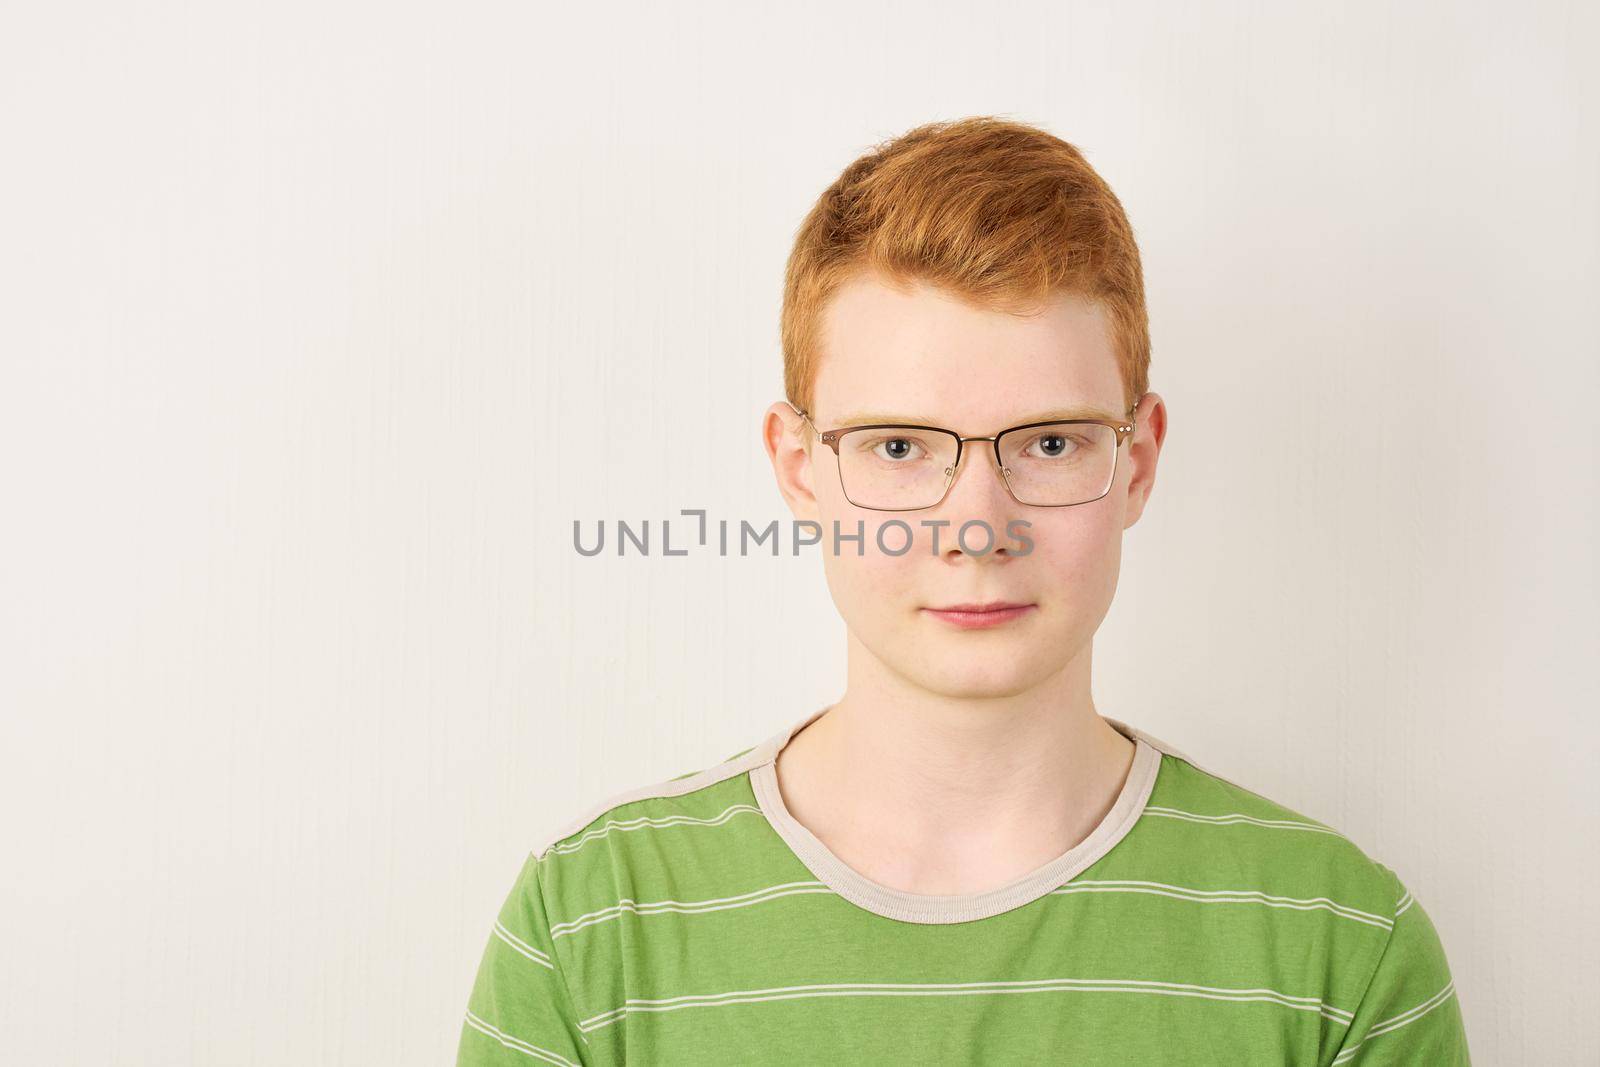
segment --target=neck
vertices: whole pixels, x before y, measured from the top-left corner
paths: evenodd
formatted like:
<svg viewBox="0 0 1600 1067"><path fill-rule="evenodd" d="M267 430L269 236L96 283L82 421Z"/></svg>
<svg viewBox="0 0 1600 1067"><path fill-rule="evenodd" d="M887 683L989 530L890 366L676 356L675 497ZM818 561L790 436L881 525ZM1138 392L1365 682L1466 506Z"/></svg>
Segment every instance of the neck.
<svg viewBox="0 0 1600 1067"><path fill-rule="evenodd" d="M778 769L791 812L848 863L885 884L917 892L960 892L992 888L1057 856L1086 837L1111 808L1131 765L1135 745L1098 716L1089 691L1089 648L1055 676L1022 692L974 697L932 692L884 669L852 637L850 683L840 700L793 738L780 756Z"/></svg>

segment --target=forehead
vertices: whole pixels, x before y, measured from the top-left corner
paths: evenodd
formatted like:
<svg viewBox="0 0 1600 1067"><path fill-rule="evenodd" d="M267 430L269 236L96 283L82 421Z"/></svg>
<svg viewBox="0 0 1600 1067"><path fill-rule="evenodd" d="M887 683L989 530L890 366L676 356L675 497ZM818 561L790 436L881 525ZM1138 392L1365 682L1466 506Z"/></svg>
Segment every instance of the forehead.
<svg viewBox="0 0 1600 1067"><path fill-rule="evenodd" d="M922 281L900 286L875 273L864 273L843 284L823 310L820 359L813 393L816 413L829 422L850 419L864 412L887 414L987 433L995 422L1068 408L1113 418L1125 414L1120 370L1108 321L1101 307L1078 294L1060 293L1025 314L981 306Z"/></svg>

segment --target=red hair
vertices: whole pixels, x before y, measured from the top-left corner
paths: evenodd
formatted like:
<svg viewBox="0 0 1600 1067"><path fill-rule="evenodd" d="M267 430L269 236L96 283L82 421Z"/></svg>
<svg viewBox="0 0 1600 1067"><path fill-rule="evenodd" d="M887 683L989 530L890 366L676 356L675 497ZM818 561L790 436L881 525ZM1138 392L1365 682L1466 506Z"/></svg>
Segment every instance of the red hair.
<svg viewBox="0 0 1600 1067"><path fill-rule="evenodd" d="M1120 365L1127 408L1148 389L1150 346L1141 264L1133 232L1117 197L1076 147L1037 127L989 115L927 124L878 145L850 164L819 198L800 226L786 268L781 324L786 396L808 411L818 365L821 316L828 300L844 281L864 271L878 271L896 285L919 279L957 294L980 306L1021 312L1032 309L1057 292L1074 292L1100 305L1107 315Z"/></svg>

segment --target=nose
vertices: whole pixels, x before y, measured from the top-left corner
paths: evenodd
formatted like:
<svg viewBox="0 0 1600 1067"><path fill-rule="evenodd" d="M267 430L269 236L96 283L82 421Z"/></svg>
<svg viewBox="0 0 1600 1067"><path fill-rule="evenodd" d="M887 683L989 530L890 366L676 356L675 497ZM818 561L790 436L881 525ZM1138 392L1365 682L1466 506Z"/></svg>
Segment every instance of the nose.
<svg viewBox="0 0 1600 1067"><path fill-rule="evenodd" d="M968 478L968 496L975 495L980 498L1011 500L1011 496L1003 477L991 438L967 438L961 450L947 491L946 503L963 491L961 486L963 472L976 466L983 468L985 472Z"/></svg>
<svg viewBox="0 0 1600 1067"><path fill-rule="evenodd" d="M964 523L981 519L993 534L988 535L976 528L970 531L964 542L976 557L985 554L978 551L993 536L987 555L1009 554L1014 541L1008 534L1008 520L1016 516L1017 505L1004 481L992 441L968 439L961 451L952 480L940 509L948 514L953 532L959 530ZM954 553L962 554L961 542L952 545Z"/></svg>

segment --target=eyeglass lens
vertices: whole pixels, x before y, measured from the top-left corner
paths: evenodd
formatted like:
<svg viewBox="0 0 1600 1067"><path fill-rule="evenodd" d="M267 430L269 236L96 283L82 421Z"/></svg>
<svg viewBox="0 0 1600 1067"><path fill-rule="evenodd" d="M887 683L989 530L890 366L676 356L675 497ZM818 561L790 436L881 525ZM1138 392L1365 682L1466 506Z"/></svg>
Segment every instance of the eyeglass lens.
<svg viewBox="0 0 1600 1067"><path fill-rule="evenodd" d="M960 445L955 434L917 427L897 426L852 428L841 433L838 450L839 468L845 496L855 506L880 510L913 510L937 505L953 479ZM1107 492L1114 469L1117 446L1116 430L1103 424L1060 422L1006 431L998 441L1003 477L1020 503L1041 506L1062 506L1094 500ZM969 462L989 449L989 442L968 442Z"/></svg>

